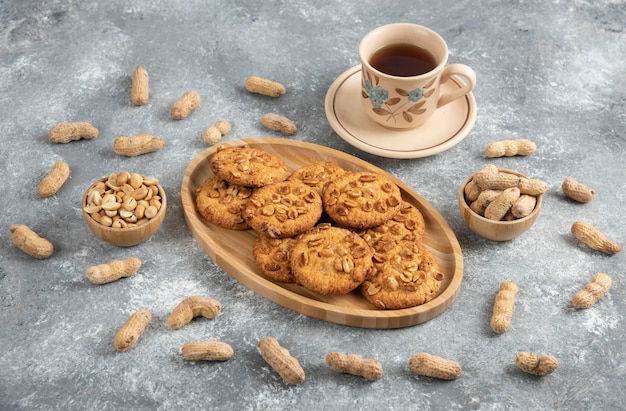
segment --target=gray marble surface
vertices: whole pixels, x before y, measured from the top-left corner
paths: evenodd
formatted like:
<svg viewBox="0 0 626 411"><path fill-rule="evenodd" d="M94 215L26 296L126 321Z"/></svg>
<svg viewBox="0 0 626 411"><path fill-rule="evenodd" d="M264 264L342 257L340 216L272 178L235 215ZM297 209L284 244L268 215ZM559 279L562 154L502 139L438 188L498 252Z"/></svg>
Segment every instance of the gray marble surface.
<svg viewBox="0 0 626 411"><path fill-rule="evenodd" d="M622 1L371 1L136 1L0 0L0 174L3 179L0 210L0 409L273 409L358 409L603 410L624 408L626 379L626 262L624 252L611 257L589 249L570 235L571 224L578 219L594 224L618 242L625 243L626 172L623 163L626 140L626 4ZM295 120L300 130L292 139L320 144L352 154L394 174L427 199L449 223L463 249L465 270L461 290L454 304L440 316L419 326L390 330L352 328L309 318L262 298L228 275L205 254L186 226L180 199L180 186L187 164L206 147L201 136L203 129L222 117L234 123L225 141L265 135L285 138L262 127L258 120L267 111L277 111ZM355 149L337 136L326 120L323 103L327 89L337 76L357 63L358 39L377 25L400 21L420 23L439 31L450 45L450 61L468 64L477 72L477 121L467 137L451 149L431 157L405 160L382 159ZM167 216L158 234L135 248L117 248L94 238L82 218L79 199L92 181L119 170L133 170L158 177L169 197ZM496 243L477 237L463 224L455 195L462 178L490 162L550 183L538 222L525 234L510 242ZM300 386L287 386L263 361L256 346L260 338L272 334L300 360L308 378ZM182 298L194 294L209 295L222 301L224 310L216 320L196 320L180 331L169 330L165 319ZM327 352L335 350L380 360L386 375L376 383L332 372L323 361ZM456 381L441 381L415 375L408 368L409 357L421 350L458 361L464 370ZM86 266L137 255L145 262L137 275L103 286L92 285L84 276ZM488 326L498 285L509 278L520 285L511 330L495 335ZM184 341L205 339L222 340L233 345L235 357L224 363L195 363L184 361L179 350ZM10 224L24 223L54 243L55 253L48 260L34 260L11 244ZM136 346L126 353L117 353L111 340L128 316L139 308L150 308L155 318ZM114 137L148 132L165 138L166 146L158 152L134 158L120 157L111 151ZM46 132L55 123L88 120L101 131L98 139L59 145L49 143ZM614 278L610 293L590 310L572 308L571 296L599 271ZM552 354L561 362L557 372L543 378L526 375L513 366L517 351ZM539 147L530 157L488 159L482 154L489 141L530 137ZM72 176L55 196L44 199L35 194L39 181L59 158L69 163ZM281 81L290 91L278 100L252 95L242 89L246 76L257 75ZM151 96L148 105L134 108L129 101L130 73L139 64L151 74ZM169 106L186 90L198 90L204 102L190 117L180 122L169 119ZM569 175L597 190L593 202L579 205L564 198L559 185Z"/></svg>

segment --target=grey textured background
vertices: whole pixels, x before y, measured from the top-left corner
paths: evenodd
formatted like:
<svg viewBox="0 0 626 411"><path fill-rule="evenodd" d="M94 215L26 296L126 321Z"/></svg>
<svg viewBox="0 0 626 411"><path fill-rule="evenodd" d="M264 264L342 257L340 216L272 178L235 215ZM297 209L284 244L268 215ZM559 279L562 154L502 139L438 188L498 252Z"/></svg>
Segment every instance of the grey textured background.
<svg viewBox="0 0 626 411"><path fill-rule="evenodd" d="M626 4L622 1L379 1L150 1L0 0L0 126L2 191L0 210L0 409L463 409L497 410L512 409L620 409L626 402L625 252L608 257L577 242L568 231L575 220L586 220L624 244L626 173L623 162L626 145ZM234 125L226 140L274 134L262 128L258 119L267 111L277 111L293 119L300 128L294 139L321 144L358 156L396 175L428 200L448 221L464 250L464 280L457 301L444 314L425 324L398 330L368 330L337 325L302 316L256 295L220 269L193 239L185 223L180 200L180 186L187 164L206 147L200 133L217 119L228 118ZM428 158L409 160L382 159L359 151L341 140L327 124L323 104L326 91L336 77L357 63L358 39L377 25L400 21L420 23L439 31L450 45L450 61L466 63L477 71L477 122L468 137L450 150ZM550 185L539 220L529 232L511 242L495 243L479 238L464 225L457 208L455 192L464 177L489 162L547 181ZM168 194L168 214L160 231L148 242L130 249L112 247L93 236L82 219L79 200L91 181L124 169L157 176ZM257 350L258 339L272 334L300 360L308 377L302 385L289 387L264 363ZM221 300L225 309L216 320L198 320L175 332L165 324L170 311L184 296L204 294ZM385 369L385 378L373 383L330 371L323 359L331 349L378 359ZM408 359L420 350L456 360L464 367L461 377L451 383L420 377L409 371ZM83 276L87 266L137 254L145 263L136 276L103 286L94 286ZM511 330L496 336L489 327L493 299L500 283L508 278L520 285ZM53 242L57 250L49 260L34 261L11 244L9 225L22 222ZM180 347L185 341L206 339L222 340L232 345L236 355L225 363L190 363L181 358ZM134 349L118 354L111 340L128 315L141 307L151 309L155 319ZM162 151L134 158L115 156L111 146L115 136L150 132L167 140ZM611 292L590 310L573 310L570 299L596 272L606 272L614 278ZM101 130L98 139L55 146L47 141L50 126L69 121L89 121ZM517 351L553 354L562 364L555 373L542 379L525 375L513 365ZM529 137L540 147L532 156L488 160L482 152L489 141ZM59 158L69 163L72 175L56 196L42 200L35 187ZM249 74L280 80L290 91L278 100L248 94L242 87ZM130 74L137 64L146 67L152 79L149 104L136 108L129 102ZM204 102L189 118L176 122L169 119L169 107L185 90L200 92ZM559 185L569 175L597 190L596 198L585 206L564 199Z"/></svg>

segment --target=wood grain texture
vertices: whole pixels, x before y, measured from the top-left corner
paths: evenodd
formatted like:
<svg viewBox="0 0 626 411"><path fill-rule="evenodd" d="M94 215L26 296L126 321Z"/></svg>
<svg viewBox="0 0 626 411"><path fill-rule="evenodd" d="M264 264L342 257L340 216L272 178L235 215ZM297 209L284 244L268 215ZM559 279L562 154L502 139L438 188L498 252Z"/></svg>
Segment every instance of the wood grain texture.
<svg viewBox="0 0 626 411"><path fill-rule="evenodd" d="M464 179L459 188L457 195L458 206L462 217L464 221L472 231L481 236L492 241L507 241L515 238L529 230L538 218L542 205L542 195L538 196L534 210L527 216L522 218L509 221L497 221L488 219L478 214L471 209L465 199L464 191L466 185L474 178L475 172ZM512 170L499 168L499 172L504 172L527 178L524 174Z"/></svg>
<svg viewBox="0 0 626 411"><path fill-rule="evenodd" d="M186 222L192 234L207 254L230 275L255 292L274 302L299 313L315 318L339 324L357 327L383 329L408 327L428 321L443 313L454 301L460 289L463 273L463 258L460 246L454 234L445 220L430 204L405 184L390 174L358 158L323 146L292 140L273 138L250 138L223 143L229 146L247 145L267 151L283 159L291 171L314 162L331 161L348 170L366 170L383 174L392 179L401 189L403 198L418 208L423 214L426 226L423 244L433 253L445 275L440 291L432 301L418 307L396 310L379 310L372 305L357 291L341 296L322 296L296 285L276 282L264 276L254 262L251 251L256 235L252 230L238 231L224 229L204 220L197 212L195 206L195 189L212 175L207 160L218 150L215 146L205 150L193 159L187 167L181 186L181 199Z"/></svg>
<svg viewBox="0 0 626 411"><path fill-rule="evenodd" d="M167 206L167 199L164 189L158 183L157 185L161 199L161 206L156 216L147 223L130 228L116 228L104 226L93 219L84 209L87 204L87 198L89 193L98 182L105 182L109 177L103 177L91 185L85 192L81 201L82 214L87 225L94 234L103 241L119 247L131 247L145 242L157 232L165 218Z"/></svg>

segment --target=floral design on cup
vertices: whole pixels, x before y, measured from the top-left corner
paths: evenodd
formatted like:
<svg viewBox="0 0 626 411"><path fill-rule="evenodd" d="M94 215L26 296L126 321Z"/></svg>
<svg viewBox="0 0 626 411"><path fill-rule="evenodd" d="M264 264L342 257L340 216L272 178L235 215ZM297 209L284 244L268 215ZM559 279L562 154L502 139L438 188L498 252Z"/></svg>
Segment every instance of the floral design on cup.
<svg viewBox="0 0 626 411"><path fill-rule="evenodd" d="M364 99L369 99L374 113L380 116L387 116L386 121L390 121L397 122L396 116L401 115L404 120L409 123L413 122L413 115L419 115L425 113L427 109L424 107L428 97L432 96L435 91L434 84L437 78L434 78L423 87L408 91L401 88L395 88L395 94L391 95L389 91L381 86L378 76L373 75L367 71L364 71L367 78L363 78L362 91L362 95Z"/></svg>

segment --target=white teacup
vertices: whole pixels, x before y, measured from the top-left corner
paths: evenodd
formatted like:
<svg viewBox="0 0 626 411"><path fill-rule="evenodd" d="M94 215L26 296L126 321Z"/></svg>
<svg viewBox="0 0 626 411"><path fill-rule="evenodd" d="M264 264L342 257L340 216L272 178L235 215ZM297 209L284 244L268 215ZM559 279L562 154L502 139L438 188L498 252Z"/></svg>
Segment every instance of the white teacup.
<svg viewBox="0 0 626 411"><path fill-rule="evenodd" d="M399 129L415 128L425 123L438 108L469 93L474 87L476 80L475 72L468 66L461 64L447 64L448 56L448 47L443 38L431 29L411 23L395 23L376 28L364 36L359 45L359 55L362 67L361 91L363 108L371 119L385 127ZM466 82L460 87L442 92L440 85L450 79L454 75L461 76Z"/></svg>

